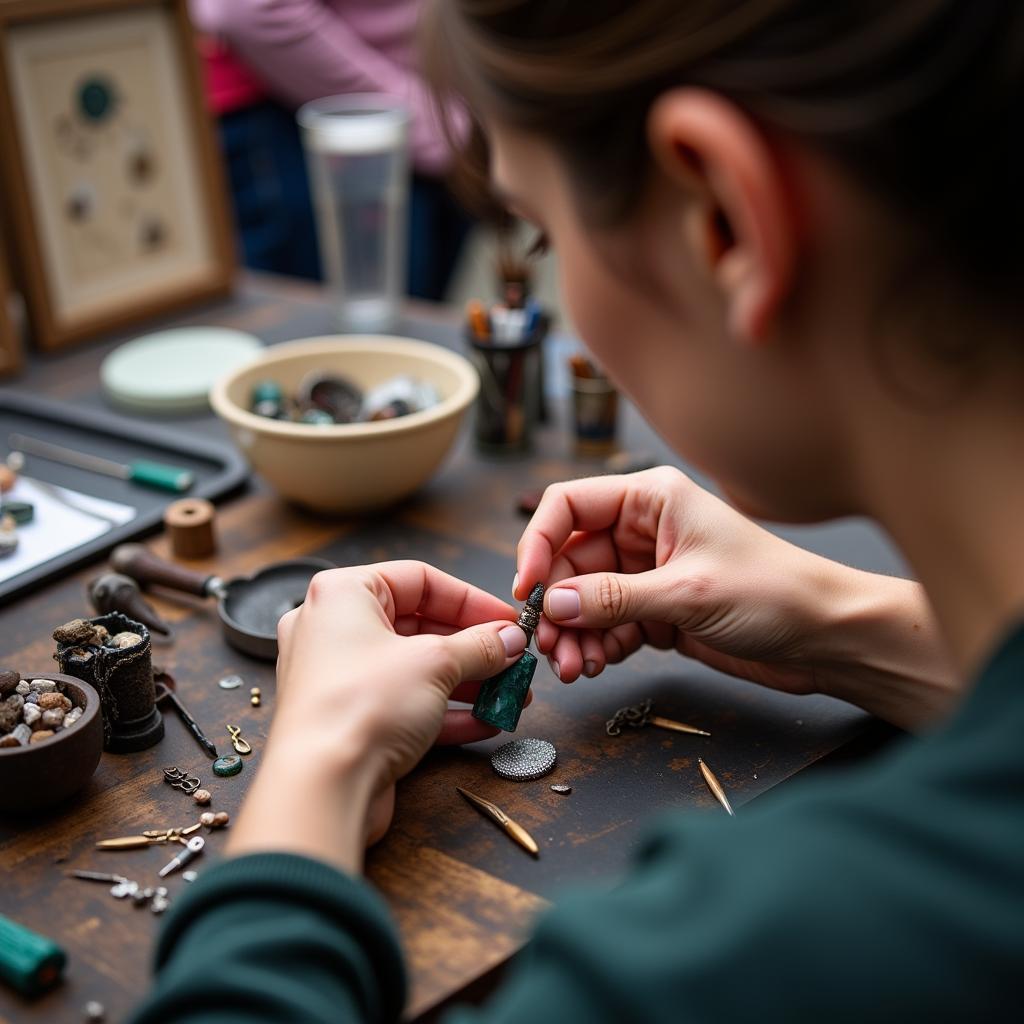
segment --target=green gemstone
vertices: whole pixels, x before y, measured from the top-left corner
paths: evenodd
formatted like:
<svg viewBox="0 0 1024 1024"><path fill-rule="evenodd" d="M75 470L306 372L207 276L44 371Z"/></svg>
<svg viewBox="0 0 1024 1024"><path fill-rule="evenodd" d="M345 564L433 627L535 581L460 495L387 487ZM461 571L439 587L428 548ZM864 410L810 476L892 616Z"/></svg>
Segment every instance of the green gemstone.
<svg viewBox="0 0 1024 1024"><path fill-rule="evenodd" d="M283 391L280 385L276 381L270 380L263 380L258 382L253 386L250 400L252 405L265 401L271 401L279 403L283 401Z"/></svg>
<svg viewBox="0 0 1024 1024"><path fill-rule="evenodd" d="M240 757L233 755L218 758L212 763L213 770L216 775L222 777L228 777L238 774L242 769L242 761Z"/></svg>
<svg viewBox="0 0 1024 1024"><path fill-rule="evenodd" d="M116 105L116 96L112 84L104 78L96 76L88 79L79 86L78 99L80 109L84 117L89 121L100 122L112 115Z"/></svg>
<svg viewBox="0 0 1024 1024"><path fill-rule="evenodd" d="M485 681L482 685L472 713L475 718L509 732L515 731L538 663L537 658L527 650L518 661L497 675Z"/></svg>

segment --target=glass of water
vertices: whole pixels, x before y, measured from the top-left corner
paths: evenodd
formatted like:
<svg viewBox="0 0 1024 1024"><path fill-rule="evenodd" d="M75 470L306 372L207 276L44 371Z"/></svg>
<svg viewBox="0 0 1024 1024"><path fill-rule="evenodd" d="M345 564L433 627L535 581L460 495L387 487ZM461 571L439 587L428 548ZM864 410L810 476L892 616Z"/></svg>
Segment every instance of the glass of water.
<svg viewBox="0 0 1024 1024"><path fill-rule="evenodd" d="M315 207L319 242L327 278L337 296L341 330L373 332L390 330L398 321L405 281L409 182L408 135L409 113L389 97L371 94L350 94L307 102L296 114L301 129Z"/></svg>

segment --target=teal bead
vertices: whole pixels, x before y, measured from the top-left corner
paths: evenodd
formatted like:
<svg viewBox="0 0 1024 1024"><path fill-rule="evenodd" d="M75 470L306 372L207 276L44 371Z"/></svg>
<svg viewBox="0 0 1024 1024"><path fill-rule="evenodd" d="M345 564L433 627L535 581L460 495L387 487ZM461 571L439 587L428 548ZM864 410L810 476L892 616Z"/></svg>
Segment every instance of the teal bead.
<svg viewBox="0 0 1024 1024"><path fill-rule="evenodd" d="M253 386L250 399L252 406L264 401L271 402L282 403L284 397L282 388L276 381L270 380L263 380L258 382Z"/></svg>
<svg viewBox="0 0 1024 1024"><path fill-rule="evenodd" d="M475 718L508 732L515 732L538 663L537 658L527 650L518 661L497 675L483 682L472 712Z"/></svg>
<svg viewBox="0 0 1024 1024"><path fill-rule="evenodd" d="M242 761L240 757L233 755L217 758L213 763L212 767L214 772L217 776L224 777L234 776L242 771Z"/></svg>

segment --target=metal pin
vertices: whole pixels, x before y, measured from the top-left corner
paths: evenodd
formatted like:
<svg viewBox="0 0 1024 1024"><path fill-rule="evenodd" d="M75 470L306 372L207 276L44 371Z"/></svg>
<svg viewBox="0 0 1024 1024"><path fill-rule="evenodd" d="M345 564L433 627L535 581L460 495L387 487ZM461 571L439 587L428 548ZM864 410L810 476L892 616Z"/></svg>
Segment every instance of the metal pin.
<svg viewBox="0 0 1024 1024"><path fill-rule="evenodd" d="M200 836L194 836L188 840L185 848L173 858L158 873L160 877L165 877L191 861L201 853L205 845L205 840Z"/></svg>
<svg viewBox="0 0 1024 1024"><path fill-rule="evenodd" d="M648 720L648 724L661 728L705 737L710 737L712 733L688 724L669 719L659 716L651 716Z"/></svg>
<svg viewBox="0 0 1024 1024"><path fill-rule="evenodd" d="M129 881L126 877L115 874L82 870L76 870L68 872L68 876L84 880L107 883L111 883L119 885L125 884Z"/></svg>
<svg viewBox="0 0 1024 1024"><path fill-rule="evenodd" d="M171 704L186 727L208 756L215 758L219 756L216 747L207 737L192 715L174 692L164 683L157 683L155 689L155 697L157 705L166 702Z"/></svg>
<svg viewBox="0 0 1024 1024"><path fill-rule="evenodd" d="M241 731L240 727L228 724L226 728L231 739L232 745L235 751L240 754L248 754L252 752L252 748L248 741L240 735Z"/></svg>
<svg viewBox="0 0 1024 1024"><path fill-rule="evenodd" d="M724 789L717 778L707 764L700 758L698 758L698 766L707 785L712 794L730 816L734 816L734 812L731 806Z"/></svg>
<svg viewBox="0 0 1024 1024"><path fill-rule="evenodd" d="M496 823L519 845L535 857L539 856L539 847L530 834L521 826L508 817L501 809L491 802L460 787L455 787L458 793L481 813Z"/></svg>

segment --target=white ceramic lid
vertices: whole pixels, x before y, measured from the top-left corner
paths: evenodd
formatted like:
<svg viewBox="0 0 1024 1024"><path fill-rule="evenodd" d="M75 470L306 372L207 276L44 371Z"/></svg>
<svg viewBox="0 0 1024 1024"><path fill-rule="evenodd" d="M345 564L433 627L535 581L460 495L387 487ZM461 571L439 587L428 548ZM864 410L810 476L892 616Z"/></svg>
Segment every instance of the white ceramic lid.
<svg viewBox="0 0 1024 1024"><path fill-rule="evenodd" d="M254 360L264 350L259 338L238 330L211 326L172 329L140 337L117 348L103 362L99 373L105 394L115 404L136 413L178 413L201 412L208 408L208 394L213 383Z"/></svg>

